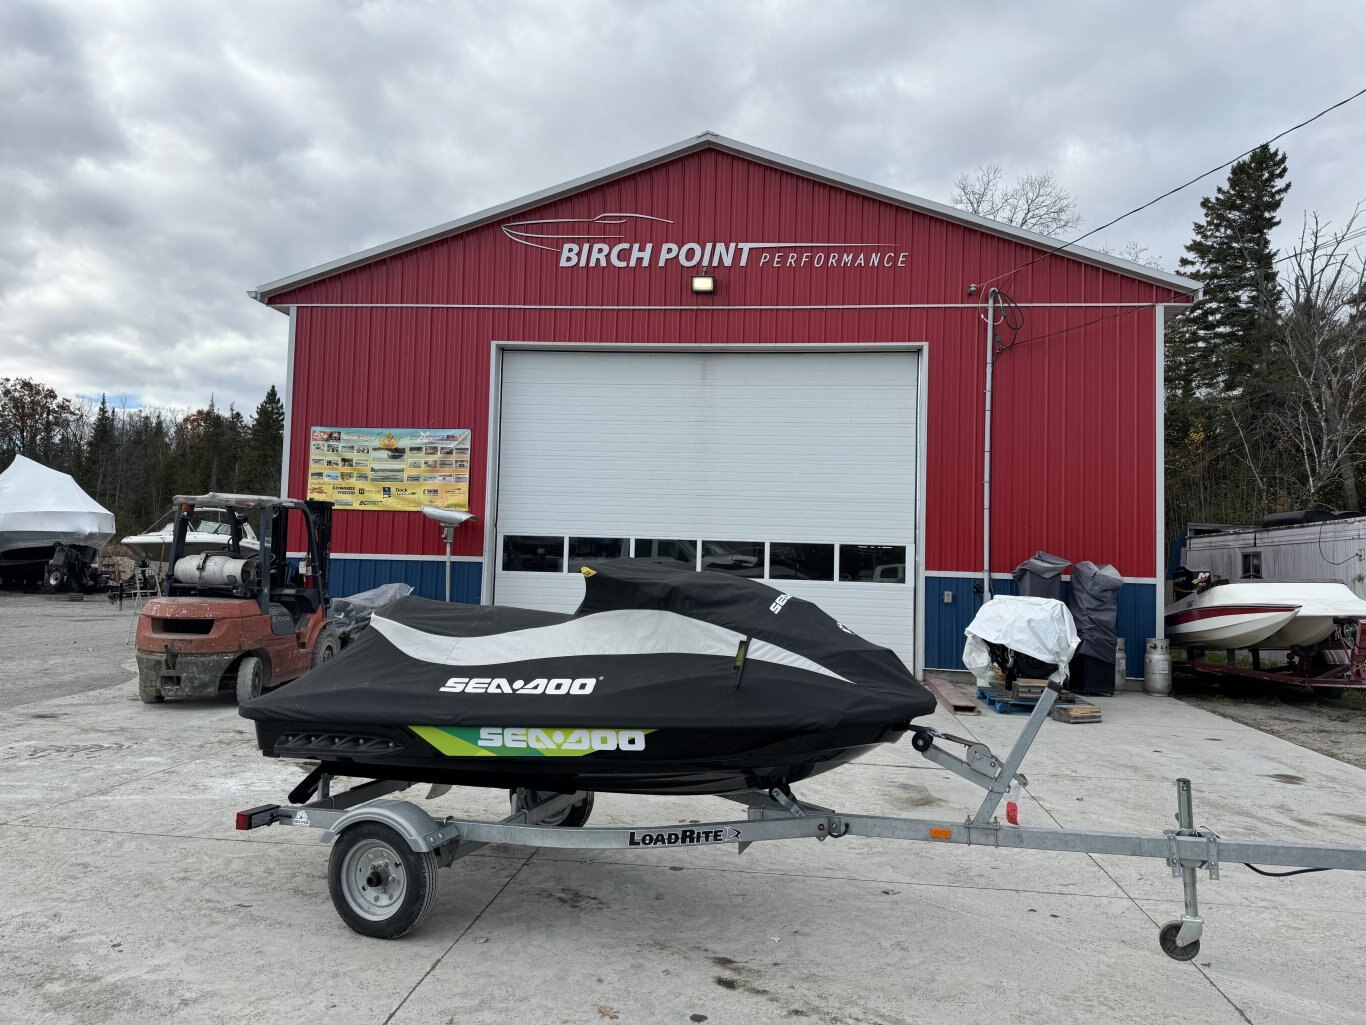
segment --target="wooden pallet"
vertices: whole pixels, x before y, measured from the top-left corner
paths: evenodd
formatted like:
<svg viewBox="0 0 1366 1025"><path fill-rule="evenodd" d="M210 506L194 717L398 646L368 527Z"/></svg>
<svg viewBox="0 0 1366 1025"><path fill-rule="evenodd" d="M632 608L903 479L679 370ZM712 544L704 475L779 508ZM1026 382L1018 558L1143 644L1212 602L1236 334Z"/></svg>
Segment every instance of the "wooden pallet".
<svg viewBox="0 0 1366 1025"><path fill-rule="evenodd" d="M924 684L935 696L940 706L952 714L980 714L980 710L974 700L951 682L941 677L926 675Z"/></svg>
<svg viewBox="0 0 1366 1025"><path fill-rule="evenodd" d="M1006 691L979 687L976 694L977 699L999 714L1012 715L1028 715L1032 713L1037 703L1037 699L1017 700ZM1069 692L1063 691L1057 700L1058 705L1075 703L1077 698Z"/></svg>
<svg viewBox="0 0 1366 1025"><path fill-rule="evenodd" d="M1102 713L1100 708L1096 706L1083 704L1060 705L1050 711L1051 718L1063 723L1097 723L1102 721Z"/></svg>

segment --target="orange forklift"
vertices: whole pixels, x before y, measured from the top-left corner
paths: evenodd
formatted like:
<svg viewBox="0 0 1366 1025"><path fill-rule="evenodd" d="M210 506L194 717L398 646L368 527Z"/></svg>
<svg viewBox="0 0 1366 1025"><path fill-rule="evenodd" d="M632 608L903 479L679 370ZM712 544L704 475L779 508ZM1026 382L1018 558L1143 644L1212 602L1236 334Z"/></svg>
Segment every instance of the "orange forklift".
<svg viewBox="0 0 1366 1025"><path fill-rule="evenodd" d="M343 636L329 622L328 568L332 503L262 496L213 493L173 498L174 532L160 595L146 602L138 621L136 639L140 699L147 704L188 697L211 697L223 691L235 691L239 704L258 696L267 688L293 680L341 651ZM226 510L229 529L220 546L187 551L187 537L197 505ZM297 570L286 558L290 517L301 518L308 544L304 561ZM242 529L255 516L256 540Z"/></svg>

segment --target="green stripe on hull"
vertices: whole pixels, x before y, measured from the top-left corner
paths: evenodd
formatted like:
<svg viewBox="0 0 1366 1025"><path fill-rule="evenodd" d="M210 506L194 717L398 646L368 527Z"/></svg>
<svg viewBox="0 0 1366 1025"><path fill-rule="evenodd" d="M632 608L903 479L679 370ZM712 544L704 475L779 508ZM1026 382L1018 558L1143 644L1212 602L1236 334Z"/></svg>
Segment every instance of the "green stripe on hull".
<svg viewBox="0 0 1366 1025"><path fill-rule="evenodd" d="M411 730L442 754L453 757L576 757L608 751L632 753L645 751L646 736L655 730L549 727L456 727L410 726Z"/></svg>

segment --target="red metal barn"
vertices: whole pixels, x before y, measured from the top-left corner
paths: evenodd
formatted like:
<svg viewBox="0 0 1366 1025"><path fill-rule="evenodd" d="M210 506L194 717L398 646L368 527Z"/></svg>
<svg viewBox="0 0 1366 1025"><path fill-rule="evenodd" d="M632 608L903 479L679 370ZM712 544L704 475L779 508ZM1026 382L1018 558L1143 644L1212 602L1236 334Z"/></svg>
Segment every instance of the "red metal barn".
<svg viewBox="0 0 1366 1025"><path fill-rule="evenodd" d="M1162 328L1167 309L1188 303L1197 283L1080 248L1049 256L1050 239L707 134L598 173L259 287L252 297L289 315L284 492L294 497L328 488L339 503L334 522L334 594L347 594L396 579L438 598L445 587L439 527L418 513L392 507L463 491L479 521L456 529L455 598L569 610L576 604L583 560L626 553L769 579L783 590L819 601L855 630L897 649L912 667L959 667L963 630L981 601L984 550L989 546L993 591L1011 592L1010 570L1038 549L1116 566L1125 577L1120 616L1132 676L1140 673L1143 641L1158 630L1162 552ZM983 515L987 301L994 287L1017 303L1023 326L995 325L989 511Z"/></svg>

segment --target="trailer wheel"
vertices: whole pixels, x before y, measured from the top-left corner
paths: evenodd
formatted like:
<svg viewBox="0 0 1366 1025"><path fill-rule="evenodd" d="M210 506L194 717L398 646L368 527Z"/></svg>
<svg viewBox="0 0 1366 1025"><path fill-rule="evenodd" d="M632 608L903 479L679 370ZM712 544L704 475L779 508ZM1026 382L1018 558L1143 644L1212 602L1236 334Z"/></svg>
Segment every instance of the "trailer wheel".
<svg viewBox="0 0 1366 1025"><path fill-rule="evenodd" d="M338 914L353 931L370 938L397 939L415 929L431 911L436 892L437 859L433 851L415 852L394 828L377 822L362 822L345 829L335 843L329 862L329 892Z"/></svg>
<svg viewBox="0 0 1366 1025"><path fill-rule="evenodd" d="M247 655L240 661L237 674L236 689L237 703L240 705L260 696L264 688L265 669L262 659L256 656Z"/></svg>
<svg viewBox="0 0 1366 1025"><path fill-rule="evenodd" d="M586 824L592 812L594 804L594 795L590 791L581 802L571 806L556 816L542 821L539 825L572 828L582 827ZM530 790L526 788L518 788L510 793L511 803L513 810L524 809L557 796L556 792Z"/></svg>
<svg viewBox="0 0 1366 1025"><path fill-rule="evenodd" d="M1161 927L1159 934L1159 943L1163 952L1172 959L1180 961L1189 961L1195 958L1200 950L1200 943L1198 939L1186 945L1177 945L1176 938L1182 926L1182 921L1172 921Z"/></svg>

